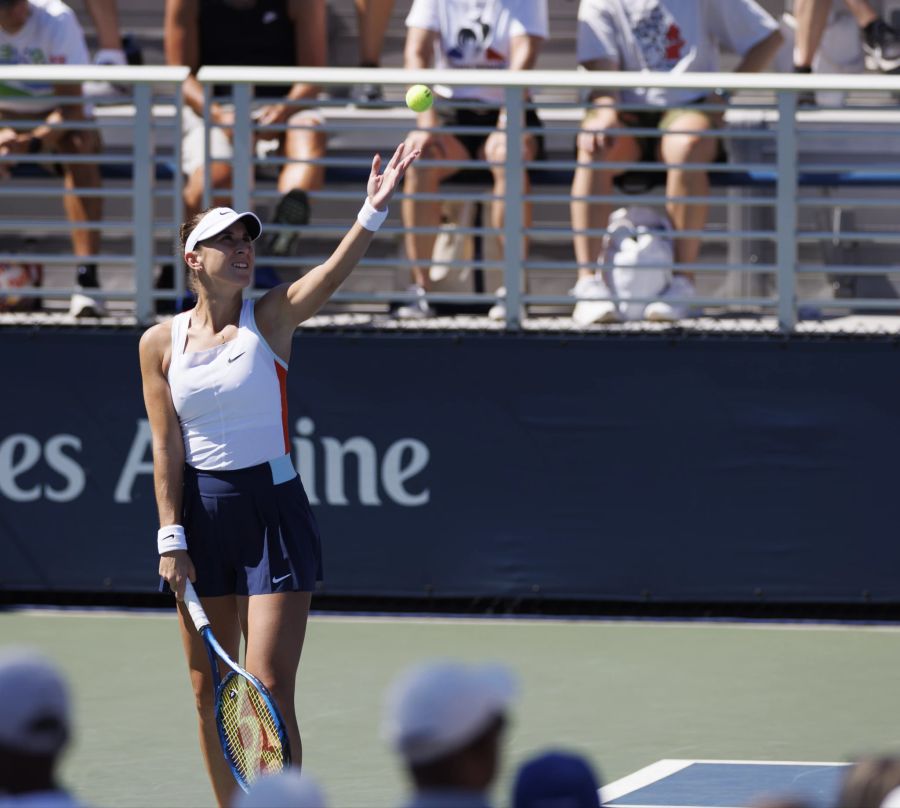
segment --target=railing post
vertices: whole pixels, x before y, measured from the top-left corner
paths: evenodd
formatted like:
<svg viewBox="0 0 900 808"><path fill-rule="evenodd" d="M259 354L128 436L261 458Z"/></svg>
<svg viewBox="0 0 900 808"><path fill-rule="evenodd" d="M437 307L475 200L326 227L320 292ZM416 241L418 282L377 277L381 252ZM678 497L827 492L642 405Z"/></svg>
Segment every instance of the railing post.
<svg viewBox="0 0 900 808"><path fill-rule="evenodd" d="M173 212L172 257L174 281L174 288L176 295L176 301L185 298L185 277L180 238L180 227L185 217L184 206L182 164L184 99L183 94L183 84L177 84L175 91L175 116L173 137L174 141L174 174L172 182L172 208Z"/></svg>
<svg viewBox="0 0 900 808"><path fill-rule="evenodd" d="M132 161L133 192L132 197L132 220L137 322L144 324L149 323L154 315L152 291L154 228L153 182L155 173L155 167L151 144L152 106L151 84L139 82L134 89L134 99L135 107Z"/></svg>
<svg viewBox="0 0 900 808"><path fill-rule="evenodd" d="M232 206L239 211L249 210L253 175L254 152L252 134L251 107L251 85L247 83L238 83L234 85L233 95L235 120L233 134L233 149L234 147Z"/></svg>
<svg viewBox="0 0 900 808"><path fill-rule="evenodd" d="M776 222L776 246L778 326L781 331L789 333L794 331L797 319L796 297L797 229L796 195L798 174L797 161L797 144L795 124L796 102L796 93L792 91L778 91L777 151Z"/></svg>
<svg viewBox="0 0 900 808"><path fill-rule="evenodd" d="M523 100L524 88L505 86L505 95L507 119L506 126L506 144L504 222L504 283L506 290L506 328L513 330L519 330L524 276L523 224L524 220L524 163L522 155L523 148L524 106Z"/></svg>

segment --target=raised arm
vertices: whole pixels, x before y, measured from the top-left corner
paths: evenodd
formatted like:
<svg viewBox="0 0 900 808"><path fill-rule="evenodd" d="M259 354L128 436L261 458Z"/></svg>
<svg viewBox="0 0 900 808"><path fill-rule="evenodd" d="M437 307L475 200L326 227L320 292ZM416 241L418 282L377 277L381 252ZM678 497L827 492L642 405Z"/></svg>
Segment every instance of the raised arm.
<svg viewBox="0 0 900 808"><path fill-rule="evenodd" d="M151 429L154 485L160 527L181 524L182 492L185 456L182 434L163 367L171 336L171 322L153 326L142 336L139 347L144 401ZM194 567L185 550L174 550L160 555L159 573L169 584L179 600L183 598L185 579L194 579Z"/></svg>
<svg viewBox="0 0 900 808"><path fill-rule="evenodd" d="M367 186L367 198L358 218L330 257L290 285L285 284L270 290L256 303L255 314L257 323L273 350L285 359L289 356L291 338L296 327L305 320L317 313L350 274L366 251L387 210L387 206L409 165L420 153L401 143L381 174L381 159L379 155L374 156Z"/></svg>

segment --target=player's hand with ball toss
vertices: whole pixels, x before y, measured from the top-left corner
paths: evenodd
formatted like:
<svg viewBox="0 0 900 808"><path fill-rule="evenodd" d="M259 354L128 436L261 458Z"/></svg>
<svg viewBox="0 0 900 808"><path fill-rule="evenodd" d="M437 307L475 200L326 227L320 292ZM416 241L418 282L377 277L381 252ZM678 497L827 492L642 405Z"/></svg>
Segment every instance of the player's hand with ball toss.
<svg viewBox="0 0 900 808"><path fill-rule="evenodd" d="M373 158L371 170L367 185L367 195L369 203L377 210L384 210L400 183L407 168L419 155L421 151L409 147L408 143L401 143L381 173L381 157L377 153Z"/></svg>

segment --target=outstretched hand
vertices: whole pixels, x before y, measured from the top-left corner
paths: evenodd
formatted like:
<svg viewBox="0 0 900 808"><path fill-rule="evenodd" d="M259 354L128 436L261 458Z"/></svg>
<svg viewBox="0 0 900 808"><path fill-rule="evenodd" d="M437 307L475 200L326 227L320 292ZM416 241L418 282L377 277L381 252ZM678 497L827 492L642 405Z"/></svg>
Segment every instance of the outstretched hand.
<svg viewBox="0 0 900 808"><path fill-rule="evenodd" d="M371 172L367 184L367 194L369 202L376 210L384 210L393 195L409 165L421 154L420 150L408 147L405 143L401 143L396 150L382 173L380 173L381 159L380 155L376 154L373 159Z"/></svg>

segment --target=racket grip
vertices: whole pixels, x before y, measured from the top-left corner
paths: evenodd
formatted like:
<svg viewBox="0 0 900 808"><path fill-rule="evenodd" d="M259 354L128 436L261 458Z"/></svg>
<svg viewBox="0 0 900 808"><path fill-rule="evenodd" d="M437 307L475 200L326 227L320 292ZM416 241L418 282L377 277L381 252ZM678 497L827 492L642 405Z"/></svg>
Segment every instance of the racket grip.
<svg viewBox="0 0 900 808"><path fill-rule="evenodd" d="M198 632L210 624L205 612L200 602L193 585L189 579L185 583L184 600L186 604L191 618Z"/></svg>

